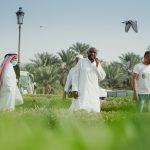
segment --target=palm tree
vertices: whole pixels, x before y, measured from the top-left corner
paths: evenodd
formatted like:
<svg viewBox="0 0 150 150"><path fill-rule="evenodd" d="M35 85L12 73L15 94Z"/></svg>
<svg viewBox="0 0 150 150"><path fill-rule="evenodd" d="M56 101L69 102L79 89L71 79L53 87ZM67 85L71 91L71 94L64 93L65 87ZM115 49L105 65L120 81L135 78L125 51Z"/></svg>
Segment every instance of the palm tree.
<svg viewBox="0 0 150 150"><path fill-rule="evenodd" d="M133 69L135 65L141 62L142 58L141 59L140 55L138 55L132 52L127 52L129 53L123 54L120 56L119 57L119 58L121 62L121 64L125 74L127 74L126 83L128 87L131 87L131 77Z"/></svg>
<svg viewBox="0 0 150 150"><path fill-rule="evenodd" d="M32 63L28 63L26 64L23 66L22 66L21 70L24 70L29 72L33 74L34 74L35 66L36 65Z"/></svg>
<svg viewBox="0 0 150 150"><path fill-rule="evenodd" d="M142 58L141 59L140 55L138 55L132 52L127 52L129 53L123 54L120 56L119 57L119 58L124 69L129 72L133 70L133 68L137 63L141 62Z"/></svg>
<svg viewBox="0 0 150 150"><path fill-rule="evenodd" d="M34 62L34 65L38 67L39 66L50 66L56 64L54 65L59 64L60 64L61 60L56 56L48 53L49 52L42 52L44 53L39 53L35 54L35 59L30 59L33 64Z"/></svg>
<svg viewBox="0 0 150 150"><path fill-rule="evenodd" d="M59 72L61 65L61 60L56 56L48 53L48 52L45 52L41 53L35 54L35 59L31 59L31 62L33 63L28 64L24 67L26 70L30 72L34 75L35 81L36 82L41 86L44 87L44 93L46 94L52 91L54 92L55 91L54 88L58 82L59 80L58 81L60 74L59 76Z"/></svg>
<svg viewBox="0 0 150 150"><path fill-rule="evenodd" d="M89 44L82 43L76 42L78 43L74 44L70 47L69 48L69 49L75 51L73 52L81 54L85 57L87 54L87 49L90 47Z"/></svg>
<svg viewBox="0 0 150 150"><path fill-rule="evenodd" d="M61 52L58 52L59 57L60 55L61 61L66 68L66 69L70 69L72 66L74 62L75 58L75 54L72 50L68 49L69 50L64 51L66 50L61 50Z"/></svg>
<svg viewBox="0 0 150 150"><path fill-rule="evenodd" d="M43 92L44 94L48 94L52 92L54 93L57 88L56 88L58 83L59 75L58 70L60 69L54 66L45 66L43 67L38 67L35 71L36 77L35 75L35 80L39 82L38 83L42 86L40 87L44 87L44 91Z"/></svg>
<svg viewBox="0 0 150 150"><path fill-rule="evenodd" d="M58 52L58 55L60 56L62 63L60 71L59 69L60 77L60 84L64 87L66 79L70 69L71 69L75 62L75 54L72 50L68 49L69 50L64 51L66 50L61 50L61 52Z"/></svg>
<svg viewBox="0 0 150 150"><path fill-rule="evenodd" d="M126 76L121 68L121 65L117 62L112 62L109 64L103 64L103 67L106 73L106 77L105 80L104 80L100 82L100 85L106 88L113 88L111 89L116 88L121 88L125 85L123 85L124 81L126 78Z"/></svg>

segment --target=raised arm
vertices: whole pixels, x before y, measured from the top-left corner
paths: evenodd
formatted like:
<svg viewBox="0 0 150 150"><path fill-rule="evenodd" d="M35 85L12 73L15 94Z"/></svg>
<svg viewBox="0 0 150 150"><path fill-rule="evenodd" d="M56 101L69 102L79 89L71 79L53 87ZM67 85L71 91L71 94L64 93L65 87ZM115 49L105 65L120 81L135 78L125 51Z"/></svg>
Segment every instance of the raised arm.
<svg viewBox="0 0 150 150"><path fill-rule="evenodd" d="M106 74L104 70L101 65L100 60L97 58L95 59L96 63L96 68L98 75L99 80L103 80L106 76Z"/></svg>

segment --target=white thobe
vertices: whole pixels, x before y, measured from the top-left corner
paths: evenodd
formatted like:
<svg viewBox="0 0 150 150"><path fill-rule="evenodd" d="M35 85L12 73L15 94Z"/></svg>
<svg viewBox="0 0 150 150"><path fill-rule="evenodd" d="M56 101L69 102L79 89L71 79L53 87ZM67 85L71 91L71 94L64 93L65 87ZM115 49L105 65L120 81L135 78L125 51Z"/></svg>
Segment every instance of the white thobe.
<svg viewBox="0 0 150 150"><path fill-rule="evenodd" d="M76 66L76 69L72 79L72 91L78 91L78 95L79 95L78 99L79 103L79 108L77 109L83 109L88 111L89 112L93 111L94 112L100 112L100 108L99 91L99 87L98 80L102 80L104 79L106 75L105 72L100 64L96 68L96 64L95 60L92 64L91 61L87 58L83 58L85 59L80 60Z"/></svg>
<svg viewBox="0 0 150 150"><path fill-rule="evenodd" d="M15 100L16 84L16 76L15 72L13 68L13 66L10 62L9 65L8 63L3 73L2 78L2 85L0 89L0 110L14 110L15 108Z"/></svg>
<svg viewBox="0 0 150 150"><path fill-rule="evenodd" d="M75 67L74 67L72 68L71 68L68 74L67 79L65 84L64 91L68 92L70 89L72 85L72 77L74 73L75 69Z"/></svg>
<svg viewBox="0 0 150 150"><path fill-rule="evenodd" d="M64 89L64 91L69 92L72 88L72 79L73 75L75 72L75 67L74 67L72 68L71 68L68 74ZM72 98L72 102L70 108L68 108L72 111L76 111L79 107L79 101L76 99Z"/></svg>

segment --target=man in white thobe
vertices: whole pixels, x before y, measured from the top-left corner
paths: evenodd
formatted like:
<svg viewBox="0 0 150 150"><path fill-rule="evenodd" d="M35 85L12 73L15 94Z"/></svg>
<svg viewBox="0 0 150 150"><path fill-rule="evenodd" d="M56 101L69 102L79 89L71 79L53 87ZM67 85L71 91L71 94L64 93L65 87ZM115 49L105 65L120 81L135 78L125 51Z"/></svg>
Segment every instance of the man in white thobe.
<svg viewBox="0 0 150 150"><path fill-rule="evenodd" d="M93 47L92 47L87 50L88 58L84 58L80 60L76 66L76 69L74 75L73 74L72 87L73 96L79 103L78 111L80 108L89 112L100 112L100 108L99 91L99 86L98 81L104 79L106 75L105 72L102 67L98 58L96 58L97 53L97 49Z"/></svg>
<svg viewBox="0 0 150 150"><path fill-rule="evenodd" d="M72 92L72 78L75 71L75 67L77 66L75 66L71 68L68 74L64 89L64 93L63 98L66 98L66 93ZM72 103L70 107L71 112L72 111L76 111L76 108L77 110L79 105L78 101L73 98L72 99ZM79 60L83 58L84 57L80 54L76 55L76 62L77 64ZM71 96L70 94L69 96Z"/></svg>
<svg viewBox="0 0 150 150"><path fill-rule="evenodd" d="M17 63L16 58L17 60L17 54L12 53L10 54L6 54L2 63L0 67L0 110L6 110L11 111L15 109L16 99L18 95L19 91L19 89L17 89L17 85L16 76L13 66L15 66ZM19 96L22 98L20 94Z"/></svg>

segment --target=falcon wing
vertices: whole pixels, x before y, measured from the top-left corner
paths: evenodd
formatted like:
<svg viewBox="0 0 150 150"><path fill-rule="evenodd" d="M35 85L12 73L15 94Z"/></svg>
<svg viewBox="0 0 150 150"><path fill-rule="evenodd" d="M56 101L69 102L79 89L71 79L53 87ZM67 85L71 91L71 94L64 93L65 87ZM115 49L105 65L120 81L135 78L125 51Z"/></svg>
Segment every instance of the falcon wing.
<svg viewBox="0 0 150 150"><path fill-rule="evenodd" d="M137 25L137 21L132 21L131 24L132 27L135 32L138 32Z"/></svg>
<svg viewBox="0 0 150 150"><path fill-rule="evenodd" d="M125 32L128 32L131 26L131 23L130 22L126 22L125 25Z"/></svg>

